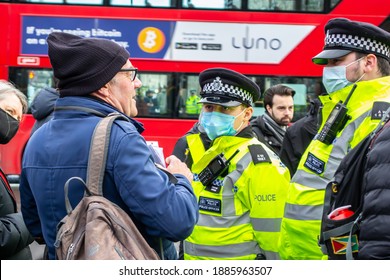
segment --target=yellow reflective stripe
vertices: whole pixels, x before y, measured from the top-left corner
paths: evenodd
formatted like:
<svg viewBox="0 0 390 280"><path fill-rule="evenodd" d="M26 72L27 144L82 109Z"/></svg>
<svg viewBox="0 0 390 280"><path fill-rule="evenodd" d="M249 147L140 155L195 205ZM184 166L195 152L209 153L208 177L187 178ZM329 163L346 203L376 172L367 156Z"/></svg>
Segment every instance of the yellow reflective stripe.
<svg viewBox="0 0 390 280"><path fill-rule="evenodd" d="M324 201L324 199L325 189L321 190L315 189L295 183L291 183L288 190L288 195L287 193L288 198L286 202L291 204L306 205L322 205Z"/></svg>
<svg viewBox="0 0 390 280"><path fill-rule="evenodd" d="M227 189L232 190L234 186L242 174L252 161L252 159L250 154L248 151L236 164L235 170L234 170L227 175L224 179L223 183L224 187L224 189Z"/></svg>
<svg viewBox="0 0 390 280"><path fill-rule="evenodd" d="M239 243L240 244L216 245L201 245L189 242L190 241L185 240L183 246L184 244L184 250L186 254L191 256L212 258L225 259L232 258L236 259L238 258L252 255L253 259L254 259L256 255L262 253L262 252L258 245L255 241ZM252 254L248 254L248 252L252 252Z"/></svg>
<svg viewBox="0 0 390 280"><path fill-rule="evenodd" d="M222 201L222 216L227 217L232 216L236 216L236 212L234 200L235 200L234 197L232 190L230 190L231 194L230 196L223 196ZM224 192L225 194L225 191Z"/></svg>
<svg viewBox="0 0 390 280"><path fill-rule="evenodd" d="M249 212L239 216L228 216L222 217L218 216L206 215L200 215L199 218L197 225L200 226L206 227L229 228L233 226L245 225L249 223L250 221Z"/></svg>
<svg viewBox="0 0 390 280"><path fill-rule="evenodd" d="M237 215L237 212L235 206L234 186L244 171L249 165L252 161L250 153L246 152L237 162L234 170L224 177L223 185L222 200L223 198L222 206L223 204L222 212L222 216L233 216ZM245 147L245 151L248 144L250 146L251 141L247 142L239 148L241 152ZM234 165L234 158L232 161ZM240 154L236 155L239 156Z"/></svg>
<svg viewBox="0 0 390 280"><path fill-rule="evenodd" d="M264 251L265 253L266 259L269 260L280 260L280 257L278 253L270 251Z"/></svg>
<svg viewBox="0 0 390 280"><path fill-rule="evenodd" d="M306 168L301 166L298 169L291 180L291 183L298 183L304 186L309 186L314 189L321 190L325 189L327 184L333 177L343 157L348 153L349 143L354 135L355 132L367 116L367 113L360 116L347 126L343 131L341 135L337 140L333 146L331 145L327 148L331 149L331 151L328 158L318 157L325 162L325 167L324 171L321 176L306 170ZM307 155L307 151L304 155L306 157ZM367 135L368 133L371 131L367 131ZM316 153L314 156L318 156Z"/></svg>
<svg viewBox="0 0 390 280"><path fill-rule="evenodd" d="M224 187L227 188L232 189L235 184L241 176L242 174L252 161L252 158L249 152L247 152L237 161L236 162L235 169L226 176L223 183ZM257 144L257 140L252 139L252 140L246 143L239 148L239 149L242 153L243 147L246 150L249 145L253 144ZM232 162L234 163L235 161L233 158ZM240 155L239 153L237 156Z"/></svg>
<svg viewBox="0 0 390 280"><path fill-rule="evenodd" d="M348 152L348 149L350 145L351 139L354 137L355 131L359 129L361 124L365 119L366 117L370 117L369 111L361 115L352 122L345 127L341 134L336 140L333 147L328 159L324 161L326 161L325 170L323 174L324 178L328 178L331 180L335 173L341 161L345 156ZM367 136L370 132L370 130L367 130ZM362 140L364 139L360 139L359 142ZM305 185L307 184L300 182Z"/></svg>
<svg viewBox="0 0 390 280"><path fill-rule="evenodd" d="M307 171L300 169L298 169L291 180L291 183L298 183L305 186L309 186L313 189L321 190L325 189L327 184L329 180L325 178L319 176L313 173L308 173Z"/></svg>
<svg viewBox="0 0 390 280"><path fill-rule="evenodd" d="M194 163L198 161L202 157L205 152L204 146L199 133L197 134L191 134L186 137L187 143Z"/></svg>
<svg viewBox="0 0 390 280"><path fill-rule="evenodd" d="M297 220L318 220L322 218L323 206L324 205L299 205L287 203L285 205L285 211L284 218L292 219Z"/></svg>
<svg viewBox="0 0 390 280"><path fill-rule="evenodd" d="M281 227L281 218L251 218L250 220L254 230L256 231L269 232L279 232Z"/></svg>

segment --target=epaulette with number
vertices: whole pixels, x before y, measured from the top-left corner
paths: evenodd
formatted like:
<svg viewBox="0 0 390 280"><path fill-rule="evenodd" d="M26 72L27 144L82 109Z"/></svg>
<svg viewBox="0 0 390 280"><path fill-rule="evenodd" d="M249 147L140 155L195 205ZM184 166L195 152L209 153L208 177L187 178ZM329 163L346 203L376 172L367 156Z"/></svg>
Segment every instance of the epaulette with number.
<svg viewBox="0 0 390 280"><path fill-rule="evenodd" d="M272 162L267 152L262 145L257 144L253 144L253 145L248 146L248 148L252 158L254 164L262 163L266 162L270 163Z"/></svg>

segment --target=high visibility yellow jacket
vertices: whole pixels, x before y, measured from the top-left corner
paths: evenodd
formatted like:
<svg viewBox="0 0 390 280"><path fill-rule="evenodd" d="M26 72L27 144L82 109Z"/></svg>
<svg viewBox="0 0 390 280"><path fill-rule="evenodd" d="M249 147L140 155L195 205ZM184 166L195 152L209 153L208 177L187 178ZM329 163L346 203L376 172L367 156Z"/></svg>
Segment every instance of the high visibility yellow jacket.
<svg viewBox="0 0 390 280"><path fill-rule="evenodd" d="M321 142L317 139L317 134L304 153L298 166L297 171L291 181L289 188L284 217L282 223L280 246L280 254L282 259L326 259L318 244L318 238L320 231L323 208L325 188L332 179L341 161L346 154L369 134L373 131L378 124L384 112L390 104L390 76L368 81L359 82L347 105L349 118L343 129L339 131L333 143L328 145ZM332 110L340 100L344 102L353 86L349 86L343 89L321 98L323 104L322 115L322 122L319 131L321 131Z"/></svg>
<svg viewBox="0 0 390 280"><path fill-rule="evenodd" d="M192 233L184 242L184 259L254 259L259 256L263 256L268 259L279 259L278 253L277 253L281 219L283 215L284 207L289 180L289 171L271 150L254 138L247 138L235 136L223 136L215 139L210 148L206 152L198 134L187 136L189 149L194 161L192 168L194 175L193 187L198 200L200 216L199 220ZM199 180L198 174L218 155L224 153L226 160L238 150L240 151L232 159L227 173L213 181L213 186L220 187L220 191L209 191Z"/></svg>
<svg viewBox="0 0 390 280"><path fill-rule="evenodd" d="M202 104L198 104L198 102L200 99L200 97L196 95L190 95L186 101L186 113L189 114L199 114L201 110L202 106Z"/></svg>

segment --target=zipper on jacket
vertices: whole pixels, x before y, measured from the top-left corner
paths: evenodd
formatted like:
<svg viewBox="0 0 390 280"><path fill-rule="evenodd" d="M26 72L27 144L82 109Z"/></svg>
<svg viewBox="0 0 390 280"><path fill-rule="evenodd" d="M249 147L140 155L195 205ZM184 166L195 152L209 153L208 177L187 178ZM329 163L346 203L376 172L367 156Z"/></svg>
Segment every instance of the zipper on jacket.
<svg viewBox="0 0 390 280"><path fill-rule="evenodd" d="M73 243L71 243L68 249L67 253L66 260L68 260L73 252L73 250L75 246L75 244Z"/></svg>
<svg viewBox="0 0 390 280"><path fill-rule="evenodd" d="M114 249L121 259L122 260L126 260L125 256L124 255L117 246L114 246Z"/></svg>

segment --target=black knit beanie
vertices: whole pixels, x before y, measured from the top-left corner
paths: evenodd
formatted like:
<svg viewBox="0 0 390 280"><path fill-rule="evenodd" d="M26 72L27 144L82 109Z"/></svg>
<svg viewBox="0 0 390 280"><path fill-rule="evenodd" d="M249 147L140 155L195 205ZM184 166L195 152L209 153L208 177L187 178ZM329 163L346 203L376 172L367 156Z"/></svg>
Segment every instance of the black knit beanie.
<svg viewBox="0 0 390 280"><path fill-rule="evenodd" d="M114 77L127 61L130 56L126 50L115 42L106 39L92 38L84 38L70 34L61 32L53 32L47 37L48 49L48 53L55 77L59 79L58 87L61 97L68 96L78 96L87 95L99 89L109 82Z"/></svg>

